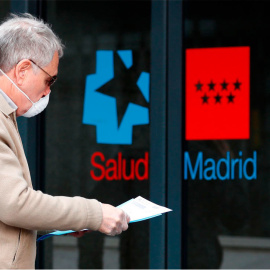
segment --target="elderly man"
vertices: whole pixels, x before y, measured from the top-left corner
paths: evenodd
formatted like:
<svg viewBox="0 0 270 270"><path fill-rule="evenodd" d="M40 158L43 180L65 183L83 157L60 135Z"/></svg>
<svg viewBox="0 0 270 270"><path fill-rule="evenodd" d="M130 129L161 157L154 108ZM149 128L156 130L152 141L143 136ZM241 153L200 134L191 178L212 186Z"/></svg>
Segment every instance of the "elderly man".
<svg viewBox="0 0 270 270"><path fill-rule="evenodd" d="M16 116L32 117L44 110L48 103L51 85L56 81L57 77L59 59L63 54L63 47L60 40L53 32L48 25L28 14L20 16L13 15L0 25L0 268L34 268L36 248L36 230L64 230L71 229L77 231L84 229L96 230L109 235L119 234L128 228L129 217L121 210L106 204L102 204L96 200L79 197L55 197L33 190L27 162L16 123Z"/></svg>

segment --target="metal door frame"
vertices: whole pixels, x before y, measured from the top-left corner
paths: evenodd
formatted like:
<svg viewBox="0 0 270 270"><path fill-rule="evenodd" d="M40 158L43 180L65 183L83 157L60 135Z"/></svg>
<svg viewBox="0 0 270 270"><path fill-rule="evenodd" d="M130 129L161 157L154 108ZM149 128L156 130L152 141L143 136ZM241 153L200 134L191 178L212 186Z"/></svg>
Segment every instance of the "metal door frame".
<svg viewBox="0 0 270 270"><path fill-rule="evenodd" d="M180 269L182 265L182 226L181 222L182 206L182 183L181 179L182 173L182 163L183 113L182 105L183 93L183 65L184 61L183 46L183 0L166 0L158 1L152 0L151 56L151 94L150 117L150 194L151 200L173 209L173 212L167 214L158 219L151 220L150 225L150 269Z"/></svg>

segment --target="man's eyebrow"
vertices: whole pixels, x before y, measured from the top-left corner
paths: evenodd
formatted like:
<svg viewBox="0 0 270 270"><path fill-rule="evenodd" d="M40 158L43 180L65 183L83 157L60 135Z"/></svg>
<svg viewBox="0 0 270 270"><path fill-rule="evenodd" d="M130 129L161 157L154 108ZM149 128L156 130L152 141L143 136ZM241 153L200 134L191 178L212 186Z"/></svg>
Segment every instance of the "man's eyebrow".
<svg viewBox="0 0 270 270"><path fill-rule="evenodd" d="M51 75L51 77L54 77L52 78L57 77L58 77L57 73L56 75Z"/></svg>

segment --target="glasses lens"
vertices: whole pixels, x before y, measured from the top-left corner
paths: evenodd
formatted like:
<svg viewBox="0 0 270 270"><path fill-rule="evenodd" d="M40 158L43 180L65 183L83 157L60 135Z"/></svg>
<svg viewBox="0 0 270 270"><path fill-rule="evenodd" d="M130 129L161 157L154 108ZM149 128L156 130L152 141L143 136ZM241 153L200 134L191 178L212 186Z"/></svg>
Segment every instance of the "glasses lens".
<svg viewBox="0 0 270 270"><path fill-rule="evenodd" d="M53 85L57 79L57 76L53 76L48 83L48 85L49 87Z"/></svg>

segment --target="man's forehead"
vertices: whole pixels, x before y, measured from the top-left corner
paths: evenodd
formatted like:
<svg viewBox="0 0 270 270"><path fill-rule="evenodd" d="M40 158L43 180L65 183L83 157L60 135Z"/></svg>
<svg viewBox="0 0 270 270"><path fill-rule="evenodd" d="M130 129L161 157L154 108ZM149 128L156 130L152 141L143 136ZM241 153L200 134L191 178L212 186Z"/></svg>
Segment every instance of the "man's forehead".
<svg viewBox="0 0 270 270"><path fill-rule="evenodd" d="M57 52L56 52L53 57L52 61L44 68L48 73L52 74L52 76L53 76L57 75L58 71L59 61L59 57Z"/></svg>

